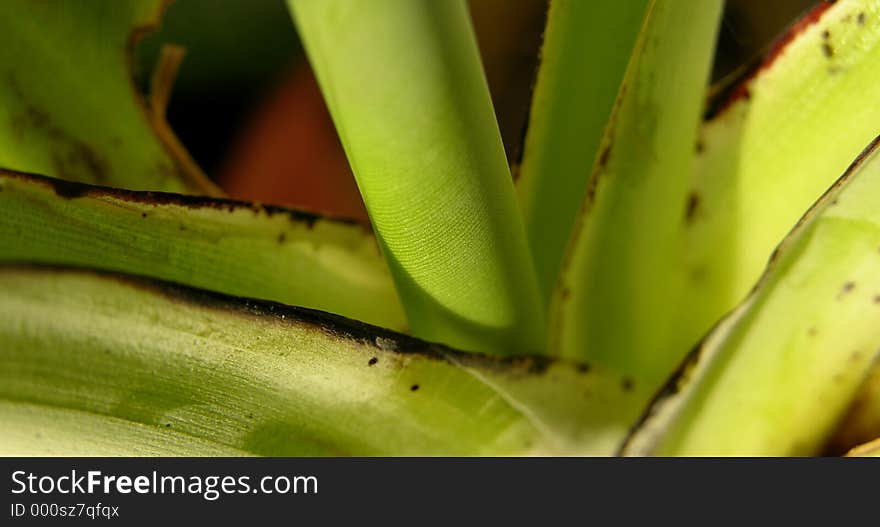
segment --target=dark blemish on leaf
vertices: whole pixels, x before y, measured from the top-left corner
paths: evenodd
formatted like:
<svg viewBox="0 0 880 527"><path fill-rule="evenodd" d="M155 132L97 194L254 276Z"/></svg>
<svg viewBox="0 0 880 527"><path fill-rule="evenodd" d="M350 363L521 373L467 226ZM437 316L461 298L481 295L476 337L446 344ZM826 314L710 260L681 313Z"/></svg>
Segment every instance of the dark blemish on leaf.
<svg viewBox="0 0 880 527"><path fill-rule="evenodd" d="M591 204L594 202L596 193L598 187L599 179L595 172L589 179L586 191L586 203Z"/></svg>
<svg viewBox="0 0 880 527"><path fill-rule="evenodd" d="M851 353L849 359L852 362L858 362L860 361L862 356L860 352L857 350Z"/></svg>
<svg viewBox="0 0 880 527"><path fill-rule="evenodd" d="M285 243L286 239L286 234L284 233L280 233L278 237L278 243L281 244Z"/></svg>
<svg viewBox="0 0 880 527"><path fill-rule="evenodd" d="M849 281L844 283L842 287L838 296L838 299L841 299L849 293L854 290L855 286L856 286L855 282Z"/></svg>
<svg viewBox="0 0 880 527"><path fill-rule="evenodd" d="M570 289L567 287L563 287L561 291L561 296L562 300L567 300L570 296Z"/></svg>
<svg viewBox="0 0 880 527"><path fill-rule="evenodd" d="M584 374L589 373L591 369L591 365L587 363L581 363L576 366L577 371L582 374Z"/></svg>
<svg viewBox="0 0 880 527"><path fill-rule="evenodd" d="M694 191L689 194L686 205L685 214L685 218L686 222L690 223L694 218L699 206L700 201L700 197L698 193Z"/></svg>
<svg viewBox="0 0 880 527"><path fill-rule="evenodd" d="M165 423L165 427L167 428L169 428L173 425L170 423Z"/></svg>
<svg viewBox="0 0 880 527"><path fill-rule="evenodd" d="M185 231L186 229L186 227L182 224L179 225L179 230L181 231Z"/></svg>
<svg viewBox="0 0 880 527"><path fill-rule="evenodd" d="M142 212L141 215L142 218L146 218L147 217L147 213L146 212Z"/></svg>
<svg viewBox="0 0 880 527"><path fill-rule="evenodd" d="M825 57L828 58L832 58L834 54L834 51L832 47L829 43L823 41L822 46L822 51Z"/></svg>
<svg viewBox="0 0 880 527"><path fill-rule="evenodd" d="M46 178L45 182L48 182L57 196L66 199L74 199L89 195L89 186L84 185L59 179L52 179ZM36 178L42 178L42 176L33 176Z"/></svg>
<svg viewBox="0 0 880 527"><path fill-rule="evenodd" d="M873 298L873 302L876 304L880 304L880 295L875 295Z"/></svg>
<svg viewBox="0 0 880 527"><path fill-rule="evenodd" d="M254 419L254 417L253 413L249 412L244 416L248 419Z"/></svg>
<svg viewBox="0 0 880 527"><path fill-rule="evenodd" d="M813 337L817 335L817 330L815 327L811 327L807 330L807 334L811 337Z"/></svg>
<svg viewBox="0 0 880 527"><path fill-rule="evenodd" d="M376 357L371 357L373 358L369 359L368 364L370 366L377 364L378 360L378 358Z"/></svg>
<svg viewBox="0 0 880 527"><path fill-rule="evenodd" d="M857 16L857 21L858 25L862 26L865 22L866 16L864 12L860 12Z"/></svg>
<svg viewBox="0 0 880 527"><path fill-rule="evenodd" d="M599 160L599 167L605 167L609 160L611 152L611 145L607 145L602 151Z"/></svg>
<svg viewBox="0 0 880 527"><path fill-rule="evenodd" d="M694 282L702 282L705 280L707 272L704 266L700 265L692 268L688 274L689 278Z"/></svg>
<svg viewBox="0 0 880 527"><path fill-rule="evenodd" d="M624 377L621 382L621 386L624 392L631 392L634 387L634 380L628 377Z"/></svg>
<svg viewBox="0 0 880 527"><path fill-rule="evenodd" d="M414 384L410 387L410 391L414 392L419 390L419 386L418 384Z"/></svg>
<svg viewBox="0 0 880 527"><path fill-rule="evenodd" d="M698 139L695 144L695 150L697 154L704 152L705 148L703 141Z"/></svg>
<svg viewBox="0 0 880 527"><path fill-rule="evenodd" d="M826 29L827 30L823 30L822 35L823 39L828 40L830 37L830 31Z"/></svg>

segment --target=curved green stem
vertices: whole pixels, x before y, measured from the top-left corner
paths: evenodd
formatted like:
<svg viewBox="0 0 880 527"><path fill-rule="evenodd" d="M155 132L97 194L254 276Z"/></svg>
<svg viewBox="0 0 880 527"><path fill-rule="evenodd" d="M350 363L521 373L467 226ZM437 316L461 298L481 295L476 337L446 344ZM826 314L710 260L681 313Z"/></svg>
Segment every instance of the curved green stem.
<svg viewBox="0 0 880 527"><path fill-rule="evenodd" d="M543 310L508 167L464 0L379 0L367 2L348 0L291 0L289 4L311 63L319 81L394 278L414 334L469 350L490 353L541 353L544 346Z"/></svg>

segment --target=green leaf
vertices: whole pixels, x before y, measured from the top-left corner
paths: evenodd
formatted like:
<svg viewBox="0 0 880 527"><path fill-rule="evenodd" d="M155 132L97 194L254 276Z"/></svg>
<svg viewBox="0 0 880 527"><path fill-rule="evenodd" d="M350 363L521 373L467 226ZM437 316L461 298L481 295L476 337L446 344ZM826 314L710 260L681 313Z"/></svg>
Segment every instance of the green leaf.
<svg viewBox="0 0 880 527"><path fill-rule="evenodd" d="M648 4L648 0L633 0L622 2L618 0L552 0L550 4L539 70L534 90L517 181L517 191L539 284L546 298L550 296L558 275L565 248L572 231L603 132L606 126Z"/></svg>
<svg viewBox="0 0 880 527"><path fill-rule="evenodd" d="M551 305L550 352L557 356L582 359L630 376L644 397L652 393L687 351L668 348L667 344L680 290L679 269L683 244L682 217L693 168L694 148L704 92L707 85L722 1L696 2L662 1L652 2L602 145L577 225Z"/></svg>
<svg viewBox="0 0 880 527"><path fill-rule="evenodd" d="M880 98L880 4L876 0L846 0L833 4L823 3L797 23L746 81L736 87L718 114L703 126L695 180L688 208L684 300L680 306L675 338L676 346L690 348L718 318L736 306L748 293L760 275L772 251L808 207L830 186L869 141L880 133L880 106L871 102Z"/></svg>
<svg viewBox="0 0 880 527"><path fill-rule="evenodd" d="M278 301L332 312L402 331L407 325L389 274L370 230L361 225L316 217L288 209L234 201L156 193L113 190L0 170L0 261L65 264L137 274L232 294Z"/></svg>
<svg viewBox="0 0 880 527"><path fill-rule="evenodd" d="M43 454L306 455L454 455L569 454L610 452L618 438L599 435L590 423L610 418L631 399L611 376L563 362L534 358L501 359L462 353L324 313L211 293L126 276L50 268L0 266L0 381L0 453L7 455Z"/></svg>
<svg viewBox="0 0 880 527"><path fill-rule="evenodd" d="M377 0L366 3L357 0L289 1L290 6L308 56L318 78L415 335L468 350L489 353L520 354L538 353L544 349L544 312L511 179L464 0Z"/></svg>
<svg viewBox="0 0 880 527"><path fill-rule="evenodd" d="M39 173L70 180L135 189L219 193L190 159L164 121L164 109L172 76L158 77L150 108L134 86L130 69L132 51L138 38L157 24L164 2L157 0L131 0L108 2L32 2L25 0L11 0L0 3L0 33L4 36L0 50L0 167ZM175 70L181 54L166 55L165 73Z"/></svg>
<svg viewBox="0 0 880 527"><path fill-rule="evenodd" d="M629 441L625 453L671 455L817 455L829 439L878 358L880 339L876 323L880 310L880 211L876 205L880 190L880 138L870 146L840 181L819 200L778 248L763 277L746 301L716 327L663 391Z"/></svg>

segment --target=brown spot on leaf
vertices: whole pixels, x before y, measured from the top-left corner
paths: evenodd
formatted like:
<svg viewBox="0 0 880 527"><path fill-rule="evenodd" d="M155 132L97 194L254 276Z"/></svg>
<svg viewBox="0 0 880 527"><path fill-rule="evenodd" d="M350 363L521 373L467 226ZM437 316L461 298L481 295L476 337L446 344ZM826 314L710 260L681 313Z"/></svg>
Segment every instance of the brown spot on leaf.
<svg viewBox="0 0 880 527"><path fill-rule="evenodd" d="M845 283L842 286L837 299L841 299L848 294L854 290L856 285L854 281L849 281Z"/></svg>
<svg viewBox="0 0 880 527"><path fill-rule="evenodd" d="M825 57L828 58L832 58L834 54L834 51L831 45L827 42L823 42L822 45L822 51Z"/></svg>
<svg viewBox="0 0 880 527"><path fill-rule="evenodd" d="M370 366L377 364L378 360L378 358L376 357L371 357L373 358L369 359L368 364Z"/></svg>
<svg viewBox="0 0 880 527"><path fill-rule="evenodd" d="M420 387L419 386L418 384L414 384L410 387L410 391L414 391L412 392L418 391Z"/></svg>
<svg viewBox="0 0 880 527"><path fill-rule="evenodd" d="M603 149L600 155L599 162L599 167L601 168L606 166L610 158L611 150L611 145L606 145Z"/></svg>
<svg viewBox="0 0 880 527"><path fill-rule="evenodd" d="M594 202L599 180L598 176L595 172L590 178L587 185L586 194L586 203L591 204Z"/></svg>
<svg viewBox="0 0 880 527"><path fill-rule="evenodd" d="M700 202L700 195L694 191L689 194L687 200L685 212L685 218L686 222L690 223L694 218L699 206Z"/></svg>
<svg viewBox="0 0 880 527"><path fill-rule="evenodd" d="M628 377L624 377L621 382L621 386L624 392L630 392L633 390L634 386L634 382L632 378Z"/></svg>

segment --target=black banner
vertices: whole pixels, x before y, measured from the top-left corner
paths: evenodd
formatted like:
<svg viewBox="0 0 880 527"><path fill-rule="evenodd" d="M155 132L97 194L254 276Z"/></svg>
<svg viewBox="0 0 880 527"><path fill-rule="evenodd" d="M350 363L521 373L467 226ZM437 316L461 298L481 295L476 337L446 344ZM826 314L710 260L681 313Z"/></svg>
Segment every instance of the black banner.
<svg viewBox="0 0 880 527"><path fill-rule="evenodd" d="M595 524L694 520L713 523L722 518L761 523L769 512L781 513L789 521L797 517L835 522L869 511L870 522L877 522L879 459L498 459L371 459L349 458L321 459L205 459L99 458L69 459L0 458L4 501L0 525L92 524L143 525L218 522L278 522L282 525L350 521L417 526L441 521L467 525L479 522L546 525L553 523Z"/></svg>

